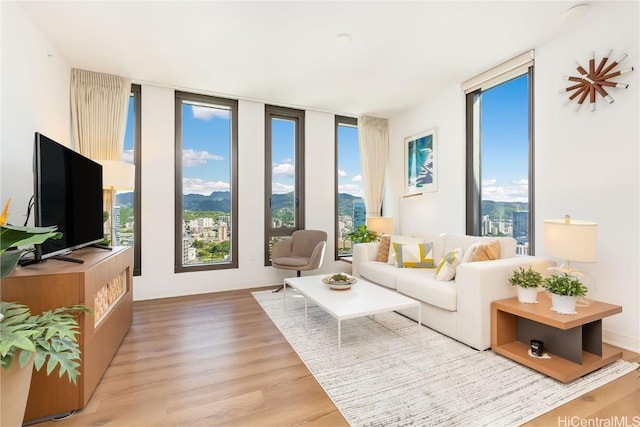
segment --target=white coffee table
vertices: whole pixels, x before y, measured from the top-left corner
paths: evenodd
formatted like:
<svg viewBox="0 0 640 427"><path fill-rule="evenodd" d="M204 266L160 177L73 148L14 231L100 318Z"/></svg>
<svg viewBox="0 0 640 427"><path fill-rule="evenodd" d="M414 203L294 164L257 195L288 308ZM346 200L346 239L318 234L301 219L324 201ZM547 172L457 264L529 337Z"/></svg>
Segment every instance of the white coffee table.
<svg viewBox="0 0 640 427"><path fill-rule="evenodd" d="M285 308L286 308L286 296L287 286L294 288L304 297L305 305L305 327L307 320L307 300L311 300L338 321L338 349L341 350L341 324L342 320L374 315L380 313L415 307L418 312L418 338L420 342L421 320L420 302L372 283L360 278L349 290L333 290L321 280L326 276L320 275L285 279L283 292Z"/></svg>

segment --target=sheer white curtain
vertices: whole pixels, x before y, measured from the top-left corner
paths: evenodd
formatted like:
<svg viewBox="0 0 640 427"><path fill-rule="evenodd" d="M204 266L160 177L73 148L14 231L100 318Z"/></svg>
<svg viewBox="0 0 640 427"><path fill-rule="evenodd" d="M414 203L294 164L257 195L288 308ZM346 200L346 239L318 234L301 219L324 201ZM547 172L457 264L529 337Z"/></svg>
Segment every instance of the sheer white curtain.
<svg viewBox="0 0 640 427"><path fill-rule="evenodd" d="M358 118L358 130L362 175L362 179L366 211L367 216L380 216L384 187L385 173L387 161L389 143L388 120L377 118L364 116Z"/></svg>
<svg viewBox="0 0 640 427"><path fill-rule="evenodd" d="M131 80L118 76L75 69L72 69L71 80L71 112L73 132L77 151L85 156L95 160L121 160L123 149L129 98L131 90ZM115 190L104 190L103 195L104 209L109 212L109 220L107 226L111 234L113 229L111 219Z"/></svg>

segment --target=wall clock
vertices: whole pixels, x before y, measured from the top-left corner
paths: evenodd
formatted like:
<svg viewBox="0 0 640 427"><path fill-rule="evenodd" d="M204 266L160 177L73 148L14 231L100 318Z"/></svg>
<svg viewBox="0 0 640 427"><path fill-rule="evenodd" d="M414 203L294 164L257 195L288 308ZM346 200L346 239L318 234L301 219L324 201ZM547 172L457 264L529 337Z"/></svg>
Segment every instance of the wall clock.
<svg viewBox="0 0 640 427"><path fill-rule="evenodd" d="M589 96L590 111L596 111L596 98L599 95L609 103L613 103L614 99L609 94L607 88L628 88L628 84L611 81L614 78L626 73L634 70L633 67L617 70L618 65L628 57L627 53L621 55L618 59L608 63L613 51L611 49L608 54L603 57L596 67L595 53L593 51L589 60L588 71L578 62L575 62L579 76L564 76L563 78L571 82L569 86L559 92L562 94L571 93L565 103L566 105L574 100L577 100L576 110L579 110L582 105Z"/></svg>

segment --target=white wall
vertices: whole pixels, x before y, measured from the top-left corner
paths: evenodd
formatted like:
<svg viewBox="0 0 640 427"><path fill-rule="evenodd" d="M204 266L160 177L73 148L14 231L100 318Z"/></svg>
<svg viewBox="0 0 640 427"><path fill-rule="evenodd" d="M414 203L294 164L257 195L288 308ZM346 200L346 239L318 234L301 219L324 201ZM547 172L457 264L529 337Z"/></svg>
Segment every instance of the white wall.
<svg viewBox="0 0 640 427"><path fill-rule="evenodd" d="M535 48L535 186L536 246L538 255L544 253L541 237L541 220L549 218L560 218L569 213L574 219L593 220L599 224L598 263L574 265L594 279L597 286L597 299L623 306L623 312L604 320L604 340L640 352L640 249L639 206L640 180L638 170L640 166L639 152L640 82L638 71L639 57L638 2L629 2L588 26L576 25L573 31ZM464 96L456 83L431 97L425 103L390 120L390 183L385 200L386 214L403 217L402 232L432 231L458 233L465 231L465 119ZM576 113L573 106L563 106L564 97L556 92L567 85L560 77L576 73L573 62L577 60L586 65L591 51L595 50L598 59L611 48L615 48L614 58L625 52L629 55L621 67L636 66L636 71L621 76L616 80L631 84L628 89L613 89L609 91L616 101L609 105L598 99L597 112L588 112L588 106ZM438 192L401 200L403 192L404 137L437 126L439 145L439 165Z"/></svg>
<svg viewBox="0 0 640 427"><path fill-rule="evenodd" d="M445 88L427 102L390 120L389 129L390 141L389 154L388 181L391 185L387 188L383 205L386 215L402 219L395 226L396 231L405 234L414 234L421 231L437 230L465 234L465 213L464 209L465 197L465 144L464 97L457 86ZM405 138L430 129L436 129L438 170L437 191L404 198L405 154Z"/></svg>
<svg viewBox="0 0 640 427"><path fill-rule="evenodd" d="M174 242L173 232L174 208L174 90L167 88L143 84L142 89L142 267L142 276L134 278L134 296L135 300L221 291L278 284L286 277L290 277L296 273L264 266L263 248L264 230L264 103L239 100L239 227L239 268L215 271L174 273ZM346 263L333 261L334 194L333 189L334 115L307 110L305 122L306 229L324 229L330 234L323 266L317 273L345 270Z"/></svg>
<svg viewBox="0 0 640 427"><path fill-rule="evenodd" d="M577 268L586 272L594 278L597 286L597 299L623 306L623 313L604 320L605 339L636 351L640 350L640 258L639 157L640 77L638 73L640 36L638 22L639 2L629 2L626 7L613 11L601 21L536 49L536 215L539 221L548 218L562 218L566 213L577 219L591 220L598 223L598 262L593 264L576 264ZM574 105L562 106L563 96L557 94L556 89L565 87L567 83L560 80L560 76L577 74L571 61L576 60L586 64L591 51L595 51L598 59L613 48L615 59L624 52L629 55L620 68L634 66L637 70L614 79L631 85L626 89L607 89L616 102L608 104L598 96L597 112L589 112L587 107L576 113ZM536 246L544 253L539 229Z"/></svg>
<svg viewBox="0 0 640 427"><path fill-rule="evenodd" d="M8 197L12 199L8 222L19 225L24 222L29 199L33 193L32 161L35 131L40 132L62 144L70 146L70 120L69 97L70 68L51 46L18 5L14 2L2 2L0 6L2 35L1 40L1 114L0 147L1 173L0 201L4 204Z"/></svg>

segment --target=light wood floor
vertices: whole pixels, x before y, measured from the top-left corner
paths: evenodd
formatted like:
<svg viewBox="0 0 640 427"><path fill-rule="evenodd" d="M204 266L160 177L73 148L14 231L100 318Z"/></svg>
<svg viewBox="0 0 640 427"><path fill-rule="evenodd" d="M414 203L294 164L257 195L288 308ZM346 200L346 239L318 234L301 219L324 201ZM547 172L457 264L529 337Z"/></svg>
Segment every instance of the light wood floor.
<svg viewBox="0 0 640 427"><path fill-rule="evenodd" d="M297 355L250 294L250 289L196 296L138 302L134 304L133 325L90 401L83 410L64 420L39 423L40 427L101 426L294 426L299 425L339 427L349 425ZM640 414L640 377L634 372L559 408L531 422L531 426L568 425L558 423L559 417L606 418L627 416L629 424ZM625 351L625 359L640 361L640 354Z"/></svg>

